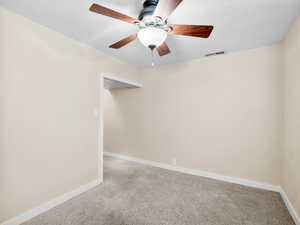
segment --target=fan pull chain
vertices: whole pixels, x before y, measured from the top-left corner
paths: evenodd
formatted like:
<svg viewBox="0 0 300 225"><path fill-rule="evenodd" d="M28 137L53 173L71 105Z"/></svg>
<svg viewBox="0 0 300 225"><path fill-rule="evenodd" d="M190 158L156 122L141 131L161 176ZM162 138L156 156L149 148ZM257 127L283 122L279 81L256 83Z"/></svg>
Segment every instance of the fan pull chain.
<svg viewBox="0 0 300 225"><path fill-rule="evenodd" d="M151 64L153 68L155 64L154 63L154 49L151 50L152 60L152 64Z"/></svg>
<svg viewBox="0 0 300 225"><path fill-rule="evenodd" d="M154 49L157 47L154 45L150 45L148 46L151 51L152 64L151 64L153 68L154 66Z"/></svg>

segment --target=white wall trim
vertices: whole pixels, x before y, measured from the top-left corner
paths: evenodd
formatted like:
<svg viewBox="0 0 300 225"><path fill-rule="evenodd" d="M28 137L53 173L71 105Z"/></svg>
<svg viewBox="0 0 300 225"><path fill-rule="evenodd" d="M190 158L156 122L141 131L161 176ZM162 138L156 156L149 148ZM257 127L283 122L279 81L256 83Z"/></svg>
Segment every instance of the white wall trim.
<svg viewBox="0 0 300 225"><path fill-rule="evenodd" d="M95 187L100 184L99 180L96 180L84 185L83 185L76 189L72 191L66 193L49 201L38 206L19 215L13 218L8 220L1 223L1 225L18 225L23 223L33 218L34 217L39 215L63 203L87 191Z"/></svg>
<svg viewBox="0 0 300 225"><path fill-rule="evenodd" d="M179 167L167 164L150 161L134 157L127 156L108 152L104 152L104 155L114 157L120 159L126 160L142 164L161 168L174 171L188 174L198 176L209 178L226 182L233 183L250 187L252 187L280 193L284 202L285 202L286 206L296 225L300 225L300 219L296 211L292 205L283 189L279 186L249 180L230 177L208 172L195 170L186 168Z"/></svg>
<svg viewBox="0 0 300 225"><path fill-rule="evenodd" d="M280 193L284 202L290 213L290 214L292 217L296 225L300 225L300 218L292 204L288 198L288 197L284 190L282 189L281 189Z"/></svg>
<svg viewBox="0 0 300 225"><path fill-rule="evenodd" d="M97 142L98 162L98 181L103 183L103 138L104 110L103 98L104 94L104 79L105 75L103 73L99 73L97 77L97 99L95 113L96 118L97 136Z"/></svg>
<svg viewBox="0 0 300 225"><path fill-rule="evenodd" d="M281 190L280 186L259 182L244 179L236 178L231 177L213 173L204 171L202 171L174 166L172 165L150 161L133 157L126 156L118 154L108 152L104 152L104 155L111 156L117 158L135 162L143 164L157 167L170 170L188 174L204 177L213 179L242 185L251 187L258 188L271 191L280 192Z"/></svg>

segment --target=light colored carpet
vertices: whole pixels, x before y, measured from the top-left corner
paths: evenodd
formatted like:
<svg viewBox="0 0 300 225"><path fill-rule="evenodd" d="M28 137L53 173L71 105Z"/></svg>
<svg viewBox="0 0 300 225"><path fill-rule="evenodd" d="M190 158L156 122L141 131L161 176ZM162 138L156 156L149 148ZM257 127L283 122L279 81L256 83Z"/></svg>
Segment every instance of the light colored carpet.
<svg viewBox="0 0 300 225"><path fill-rule="evenodd" d="M242 186L165 170L107 157L104 159L104 183L90 191L79 196L25 223L27 225L132 225L294 225L292 220L279 194L272 192Z"/></svg>

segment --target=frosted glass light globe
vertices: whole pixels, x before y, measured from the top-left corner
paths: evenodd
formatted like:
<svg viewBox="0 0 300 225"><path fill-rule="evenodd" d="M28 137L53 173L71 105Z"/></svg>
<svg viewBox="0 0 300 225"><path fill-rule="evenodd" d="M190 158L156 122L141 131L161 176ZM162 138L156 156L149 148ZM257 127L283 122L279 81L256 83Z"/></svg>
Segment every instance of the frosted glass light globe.
<svg viewBox="0 0 300 225"><path fill-rule="evenodd" d="M167 32L164 30L159 28L151 27L147 27L142 29L138 32L138 38L143 45L147 47L152 46L158 47L163 44L167 37Z"/></svg>

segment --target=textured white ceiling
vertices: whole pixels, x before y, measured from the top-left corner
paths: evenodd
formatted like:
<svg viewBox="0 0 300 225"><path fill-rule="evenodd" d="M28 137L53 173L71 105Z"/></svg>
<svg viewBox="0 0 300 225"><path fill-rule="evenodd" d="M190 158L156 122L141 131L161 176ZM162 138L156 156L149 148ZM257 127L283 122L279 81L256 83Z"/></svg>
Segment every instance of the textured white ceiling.
<svg viewBox="0 0 300 225"><path fill-rule="evenodd" d="M155 64L165 64L202 57L206 54L217 51L224 51L228 52L249 49L273 44L278 42L283 39L296 17L300 14L300 0L188 0L184 0L181 4L169 19L169 23L186 24L214 25L215 29L209 39L203 39L181 36L168 36L167 42L173 54L161 57L156 54L155 59ZM133 42L119 50L109 49L109 45L137 31L137 27L132 25L90 12L88 9L92 3L97 3L121 12L128 15L137 18L144 0L34 0L0 0L0 5L10 10L29 18L34 21L94 47L138 67L145 67L151 65L151 53L138 41Z"/></svg>

